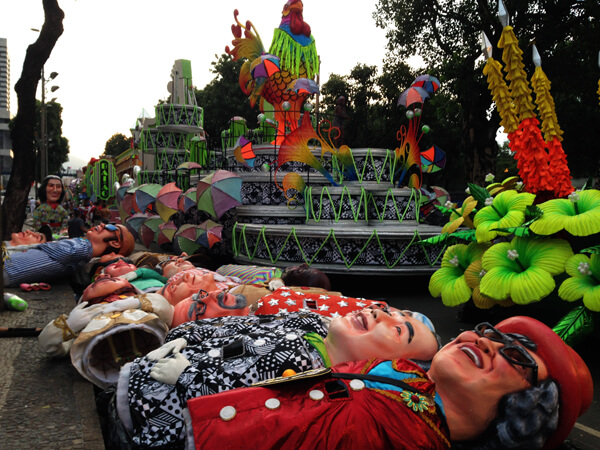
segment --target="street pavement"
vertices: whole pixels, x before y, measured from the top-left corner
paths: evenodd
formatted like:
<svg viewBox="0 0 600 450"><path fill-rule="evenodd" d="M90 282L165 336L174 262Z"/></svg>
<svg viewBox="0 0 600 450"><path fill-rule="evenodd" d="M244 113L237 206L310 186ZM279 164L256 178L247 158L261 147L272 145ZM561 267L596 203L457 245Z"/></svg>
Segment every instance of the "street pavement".
<svg viewBox="0 0 600 450"><path fill-rule="evenodd" d="M96 407L93 385L78 374L68 358L48 359L38 348L37 337L0 337L0 449L104 449L100 420ZM332 288L347 295L384 299L394 306L423 312L431 318L445 343L464 329L471 329L474 324L483 321L497 322L506 316L520 314L530 315L551 324L572 306L563 302L557 304L541 301L538 308L504 308L487 312L466 308L447 308L437 299L432 299L427 290L427 277L388 277L331 275ZM75 305L73 293L67 281L52 283L51 291L23 292L19 289L7 288L7 292L16 293L30 304L25 312L0 311L0 327L41 328L61 314L69 312ZM591 409L580 419L562 449L600 449L600 363L597 351L600 346L600 332L596 331L577 350L589 365L597 387Z"/></svg>

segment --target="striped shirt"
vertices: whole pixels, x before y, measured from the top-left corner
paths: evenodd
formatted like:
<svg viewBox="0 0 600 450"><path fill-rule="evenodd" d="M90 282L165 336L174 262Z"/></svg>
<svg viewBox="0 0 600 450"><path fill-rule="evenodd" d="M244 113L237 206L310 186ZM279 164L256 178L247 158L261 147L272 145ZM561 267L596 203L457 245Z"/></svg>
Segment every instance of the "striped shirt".
<svg viewBox="0 0 600 450"><path fill-rule="evenodd" d="M272 278L281 278L282 270L274 267L263 267L230 264L221 266L217 269L217 273L225 276L236 277L240 279L243 284L258 284L267 283Z"/></svg>
<svg viewBox="0 0 600 450"><path fill-rule="evenodd" d="M5 262L4 279L8 281L8 286L17 286L22 283L30 283L44 281L51 281L64 276L73 271L79 262L90 260L93 254L93 249L90 242L81 238L72 238L41 244L34 249L19 253L13 254Z"/></svg>

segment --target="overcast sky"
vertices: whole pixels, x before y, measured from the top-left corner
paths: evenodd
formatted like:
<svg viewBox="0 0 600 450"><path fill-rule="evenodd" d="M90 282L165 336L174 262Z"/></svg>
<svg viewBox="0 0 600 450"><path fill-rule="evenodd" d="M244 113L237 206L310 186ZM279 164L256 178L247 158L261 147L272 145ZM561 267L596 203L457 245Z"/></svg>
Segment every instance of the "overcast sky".
<svg viewBox="0 0 600 450"><path fill-rule="evenodd" d="M56 97L63 107L63 135L69 139L71 159L67 165L77 168L103 152L106 141L116 132L131 136L129 131L144 108L154 117L154 106L158 100L168 98L167 86L174 61L178 59L191 59L194 86L201 88L214 78L210 70L216 55L221 55L232 40L231 26L234 22L233 12L237 7L241 23L250 20L254 24L265 46L269 47L274 30L279 24L285 0L218 0L214 1L168 0L58 0L65 14L63 35L59 39L45 67L46 74L57 71L60 75L47 86L57 85L61 88L47 98ZM381 66L385 53L385 32L377 28L372 17L376 1L303 0L305 21L311 26L321 58L321 82L326 81L331 73L347 75L357 63ZM43 22L42 0L0 0L0 37L8 39L8 50L11 63L11 87L19 80L27 46L37 40L37 33L30 28L41 29ZM11 90L11 114L17 114L17 97Z"/></svg>

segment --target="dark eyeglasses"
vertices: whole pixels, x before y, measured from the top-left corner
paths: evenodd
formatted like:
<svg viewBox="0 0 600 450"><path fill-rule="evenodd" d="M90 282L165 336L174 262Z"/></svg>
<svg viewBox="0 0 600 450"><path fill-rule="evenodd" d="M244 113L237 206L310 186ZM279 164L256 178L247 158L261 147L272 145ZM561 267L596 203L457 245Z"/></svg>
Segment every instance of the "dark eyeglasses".
<svg viewBox="0 0 600 450"><path fill-rule="evenodd" d="M116 238L104 238L104 241L107 242L116 240L120 242L122 242L123 238L121 230L116 226L112 224L106 224L103 228L109 231L115 232Z"/></svg>
<svg viewBox="0 0 600 450"><path fill-rule="evenodd" d="M203 300L209 296L208 292L202 289L200 289L197 293L192 295L192 302L188 311L188 317L192 318L197 319L198 316L202 316L205 312L207 307L206 303Z"/></svg>
<svg viewBox="0 0 600 450"><path fill-rule="evenodd" d="M500 354L513 366L519 366L525 369L527 381L533 386L537 386L538 380L538 366L534 359L524 347L517 344L517 342L533 350L537 349L537 346L525 336L514 334L505 334L494 328L491 324L484 322L476 326L474 331L480 336L495 342L503 343L505 346L499 349Z"/></svg>

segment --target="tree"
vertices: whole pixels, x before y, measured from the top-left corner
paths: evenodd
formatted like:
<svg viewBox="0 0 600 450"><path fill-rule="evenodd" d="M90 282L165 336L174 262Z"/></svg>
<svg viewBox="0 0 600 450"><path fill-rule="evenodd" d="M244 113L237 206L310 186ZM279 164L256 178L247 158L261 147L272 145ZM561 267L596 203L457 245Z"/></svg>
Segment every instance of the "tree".
<svg viewBox="0 0 600 450"><path fill-rule="evenodd" d="M105 143L105 149L104 154L107 156L115 157L128 150L131 148L131 139L120 133L116 133Z"/></svg>
<svg viewBox="0 0 600 450"><path fill-rule="evenodd" d="M485 31L493 45L493 57L501 62L501 49L496 48L502 29L497 17L497 1L456 2L448 0L434 2L416 2L412 0L379 0L374 15L378 26L387 29L389 38L388 47L390 55L407 59L416 53L423 58L428 72L442 78L444 88L455 98L461 109L461 140L460 149L466 170L467 179L480 184L487 173L493 173L498 150L496 140L499 118L492 103L483 74L479 38L481 30ZM572 173L577 174L581 170L593 171L598 157L587 150L595 145L594 126L600 119L600 114L594 94L597 76L594 72L597 56L597 44L600 40L599 14L600 6L599 2L583 2L575 0L532 1L504 0L512 23L524 54L525 69L530 77L533 73L530 43L534 40L542 53L544 69L551 82L559 122L565 133L564 146Z"/></svg>
<svg viewBox="0 0 600 450"><path fill-rule="evenodd" d="M36 42L28 47L24 61L21 76L15 86L18 102L18 112L14 119L14 124L11 134L13 145L14 158L11 176L7 185L6 196L2 205L2 240L7 240L12 232L17 232L21 230L26 216L26 207L29 191L34 179L35 174L31 169L35 161L34 140L34 134L36 119L36 90L41 78L42 67L48 59L58 39L63 34L63 25L64 13L60 8L57 0L43 0L43 6L45 14L45 20Z"/></svg>
<svg viewBox="0 0 600 450"><path fill-rule="evenodd" d="M260 111L251 109L249 101L239 86L239 74L243 61L233 61L232 56L227 54L223 54L211 63L213 67L212 72L216 75L214 79L206 85L203 89L195 91L197 101L204 111L204 128L214 143L217 138L220 146L220 140L221 132L226 129L231 118L235 116L240 116L246 119L250 127L256 127L256 118Z"/></svg>

